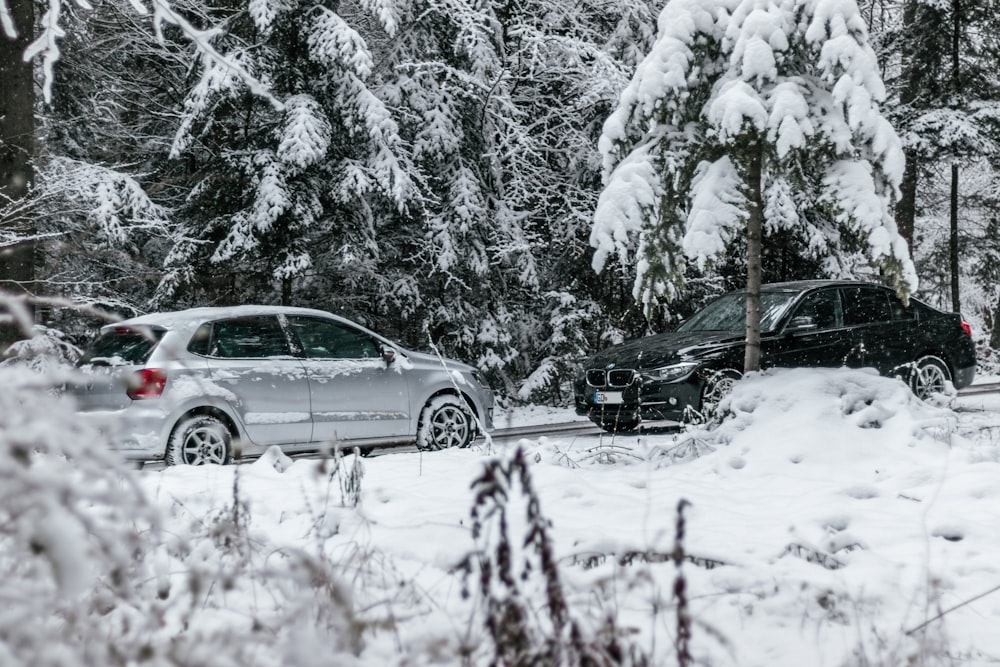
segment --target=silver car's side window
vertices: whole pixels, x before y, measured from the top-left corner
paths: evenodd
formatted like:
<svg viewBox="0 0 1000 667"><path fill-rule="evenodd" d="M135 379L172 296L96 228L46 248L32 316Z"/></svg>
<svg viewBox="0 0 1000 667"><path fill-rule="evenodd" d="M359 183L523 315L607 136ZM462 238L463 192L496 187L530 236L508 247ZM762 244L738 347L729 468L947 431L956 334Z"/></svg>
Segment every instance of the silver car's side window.
<svg viewBox="0 0 1000 667"><path fill-rule="evenodd" d="M290 317L289 322L300 342L304 355L308 358L325 358L346 359L375 358L380 356L379 344L370 335L336 321L307 317Z"/></svg>
<svg viewBox="0 0 1000 667"><path fill-rule="evenodd" d="M243 317L213 322L210 341L207 345L208 356L223 358L260 358L289 356L290 352L286 337L276 317L271 316Z"/></svg>

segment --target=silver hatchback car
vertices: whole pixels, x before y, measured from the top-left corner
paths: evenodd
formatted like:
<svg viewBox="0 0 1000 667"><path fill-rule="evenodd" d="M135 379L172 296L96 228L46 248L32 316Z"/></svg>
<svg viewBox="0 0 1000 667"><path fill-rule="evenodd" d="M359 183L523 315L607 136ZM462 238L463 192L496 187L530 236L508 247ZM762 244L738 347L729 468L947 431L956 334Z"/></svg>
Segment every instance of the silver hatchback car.
<svg viewBox="0 0 1000 667"><path fill-rule="evenodd" d="M474 367L406 349L351 321L314 309L262 306L196 308L183 311L147 315L104 326L81 358L79 378L68 387L82 415L99 422L128 460L163 460L168 464L228 463L236 453L256 456L275 444L288 453L315 451L325 447L372 447L413 443L423 450L467 446L479 433L492 431L493 393Z"/></svg>

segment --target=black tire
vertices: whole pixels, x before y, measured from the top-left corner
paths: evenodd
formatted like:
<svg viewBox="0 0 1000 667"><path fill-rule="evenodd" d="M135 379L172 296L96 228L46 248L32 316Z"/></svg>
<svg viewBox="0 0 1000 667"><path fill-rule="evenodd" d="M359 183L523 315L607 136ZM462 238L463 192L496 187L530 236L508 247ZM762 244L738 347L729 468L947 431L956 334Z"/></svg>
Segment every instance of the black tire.
<svg viewBox="0 0 1000 667"><path fill-rule="evenodd" d="M952 375L946 363L937 356L927 355L917 360L913 365L913 370L910 377L910 388L919 399L925 400L934 394L947 393L947 383L952 382Z"/></svg>
<svg viewBox="0 0 1000 667"><path fill-rule="evenodd" d="M194 465L215 464L222 465L230 462L232 453L232 435L225 425L216 417L209 415L195 415L179 422L170 438L165 457L165 464L170 465Z"/></svg>
<svg viewBox="0 0 1000 667"><path fill-rule="evenodd" d="M465 448L472 442L476 433L475 421L472 414L463 401L455 395L437 395L430 399L421 412L418 424L416 445L419 450L438 450L453 447Z"/></svg>
<svg viewBox="0 0 1000 667"><path fill-rule="evenodd" d="M733 369L713 370L705 380L701 394L701 403L699 413L703 421L710 421L716 419L719 415L719 406L722 400L731 393L735 383L742 378L742 373Z"/></svg>

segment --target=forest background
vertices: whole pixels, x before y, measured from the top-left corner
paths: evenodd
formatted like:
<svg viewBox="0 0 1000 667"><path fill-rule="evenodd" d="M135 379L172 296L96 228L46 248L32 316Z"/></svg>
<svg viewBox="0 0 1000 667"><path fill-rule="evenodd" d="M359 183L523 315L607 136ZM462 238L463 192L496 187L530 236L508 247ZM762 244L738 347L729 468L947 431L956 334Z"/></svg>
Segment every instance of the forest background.
<svg viewBox="0 0 1000 667"><path fill-rule="evenodd" d="M127 316L151 310L257 302L317 307L347 316L413 348L438 347L487 371L502 396L564 403L559 385L579 357L622 339L669 327L713 295L745 284L743 240L735 239L725 259L704 272L686 265L681 298L645 313L633 297L634 261L617 257L595 274L590 236L603 177L598 141L605 121L655 37L660 3L633 0L468 2L464 0L369 0L317 3L282 0L152 3L152 17L141 3L124 0L71 4L7 0L19 37L0 39L3 186L0 190L0 288L40 297L60 297ZM895 220L910 247L921 283L916 296L946 309L961 310L972 323L984 356L1000 345L1000 9L995 0L861 2L861 8L889 95L882 109L902 140L908 163ZM866 262L825 261L802 235L764 222L763 281L871 275ZM95 324L71 309L42 307L37 314L49 333L82 343Z"/></svg>

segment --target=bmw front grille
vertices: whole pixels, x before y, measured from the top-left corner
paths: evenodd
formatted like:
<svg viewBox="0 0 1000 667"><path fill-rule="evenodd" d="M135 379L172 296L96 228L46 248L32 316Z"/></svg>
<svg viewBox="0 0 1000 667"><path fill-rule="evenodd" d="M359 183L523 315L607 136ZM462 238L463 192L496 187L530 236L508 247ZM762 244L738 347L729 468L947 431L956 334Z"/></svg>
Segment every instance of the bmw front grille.
<svg viewBox="0 0 1000 667"><path fill-rule="evenodd" d="M632 383L637 374L631 369L613 369L609 370L601 369L589 369L586 373L587 384L594 387L624 388Z"/></svg>

